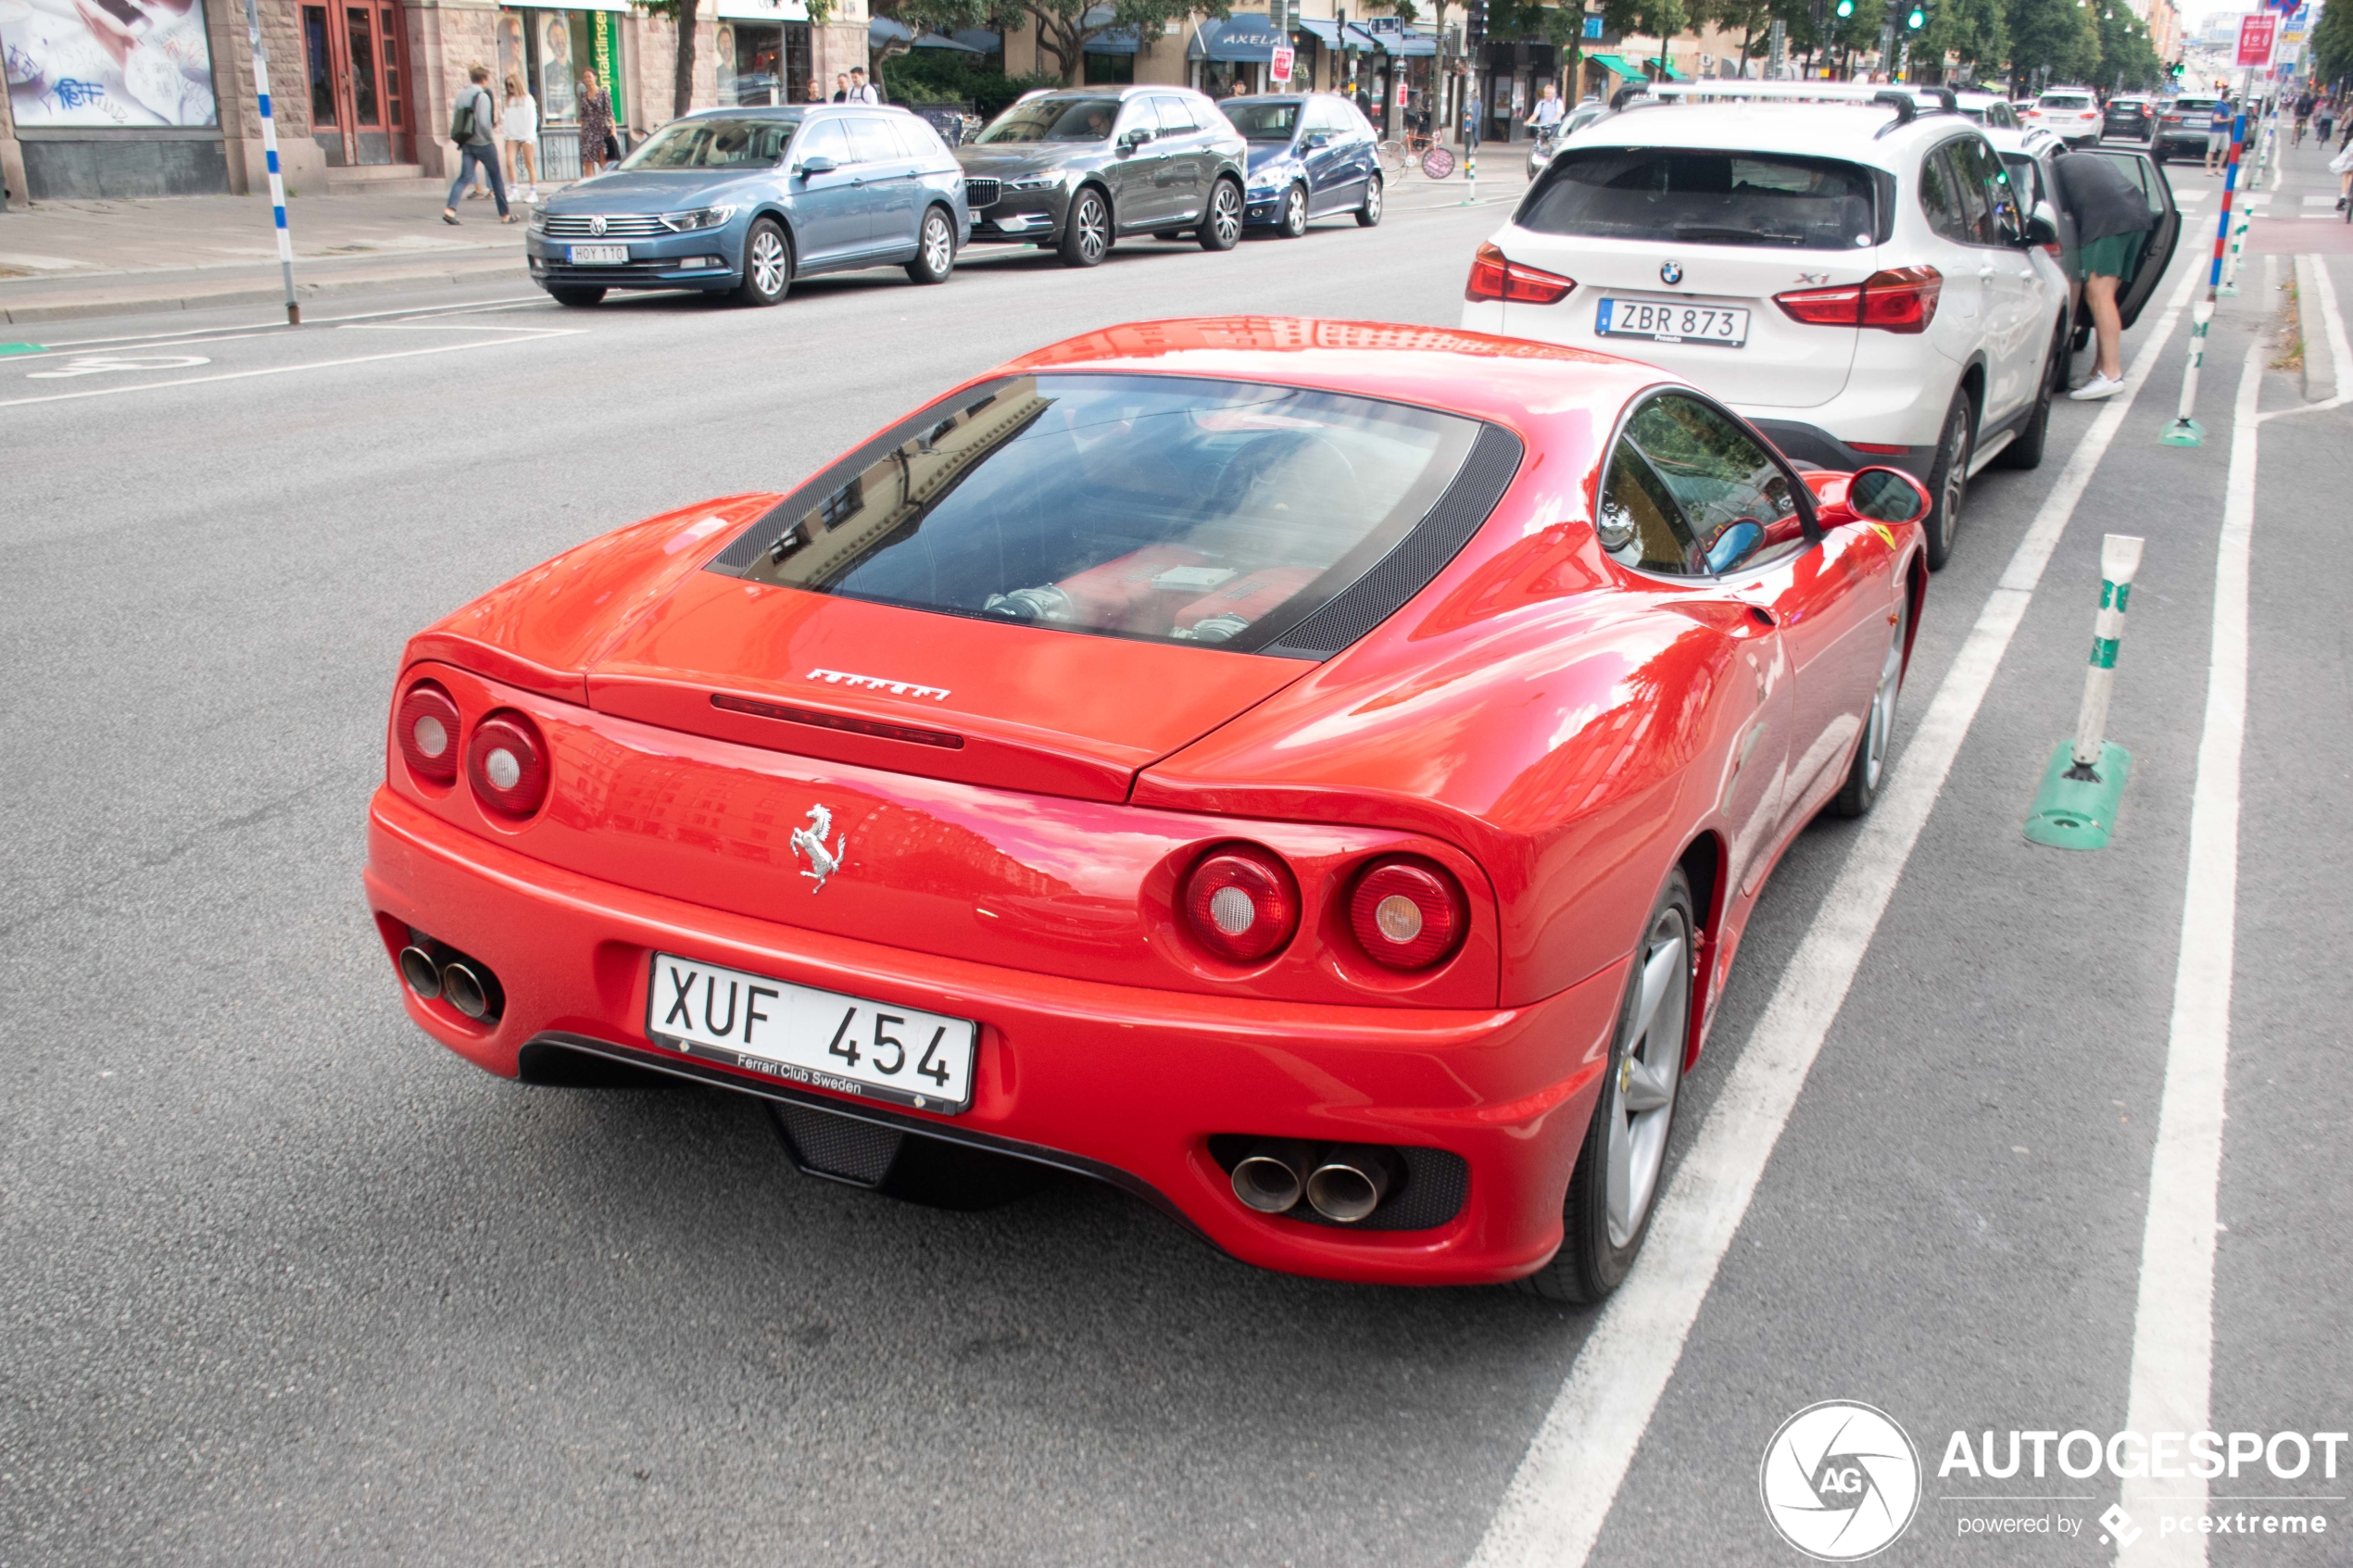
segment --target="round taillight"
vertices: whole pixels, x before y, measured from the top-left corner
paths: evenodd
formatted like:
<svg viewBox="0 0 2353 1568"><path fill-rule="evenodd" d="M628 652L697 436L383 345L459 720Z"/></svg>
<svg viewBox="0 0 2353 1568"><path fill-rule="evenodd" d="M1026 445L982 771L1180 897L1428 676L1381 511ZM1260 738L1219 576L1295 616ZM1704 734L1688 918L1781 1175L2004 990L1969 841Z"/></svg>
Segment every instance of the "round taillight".
<svg viewBox="0 0 2353 1568"><path fill-rule="evenodd" d="M431 783L447 785L456 780L459 765L460 719L457 706L445 690L432 682L421 682L409 687L398 704L395 721L396 744L410 772Z"/></svg>
<svg viewBox="0 0 2353 1568"><path fill-rule="evenodd" d="M544 800L549 782L546 746L532 721L518 712L506 711L492 715L475 728L466 749L467 773L477 798L490 810L510 817L524 817L535 811Z"/></svg>
<svg viewBox="0 0 2353 1568"><path fill-rule="evenodd" d="M1365 954L1386 967L1407 971L1428 968L1453 953L1467 924L1466 901L1457 881L1441 868L1416 858L1390 858L1374 861L1357 879L1350 902L1352 930Z"/></svg>
<svg viewBox="0 0 2353 1568"><path fill-rule="evenodd" d="M1299 922L1300 902L1295 882L1281 861L1269 852L1237 845L1218 849L1198 862L1186 881L1183 903L1195 935L1216 955L1249 963L1270 956L1289 942Z"/></svg>

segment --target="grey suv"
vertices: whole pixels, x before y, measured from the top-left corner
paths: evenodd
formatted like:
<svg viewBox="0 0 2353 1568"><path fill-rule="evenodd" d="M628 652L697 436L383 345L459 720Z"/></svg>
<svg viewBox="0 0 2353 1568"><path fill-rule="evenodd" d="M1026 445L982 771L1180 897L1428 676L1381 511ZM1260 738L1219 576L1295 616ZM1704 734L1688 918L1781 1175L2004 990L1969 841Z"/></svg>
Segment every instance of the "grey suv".
<svg viewBox="0 0 2353 1568"><path fill-rule="evenodd" d="M971 242L1024 244L1056 248L1066 266L1098 265L1120 234L1142 232L1168 241L1191 233L1205 250L1228 250L1242 231L1247 144L1215 105L1198 91L1165 85L1128 85L1050 91L1031 94L1007 109L971 144L956 149L973 220Z"/></svg>

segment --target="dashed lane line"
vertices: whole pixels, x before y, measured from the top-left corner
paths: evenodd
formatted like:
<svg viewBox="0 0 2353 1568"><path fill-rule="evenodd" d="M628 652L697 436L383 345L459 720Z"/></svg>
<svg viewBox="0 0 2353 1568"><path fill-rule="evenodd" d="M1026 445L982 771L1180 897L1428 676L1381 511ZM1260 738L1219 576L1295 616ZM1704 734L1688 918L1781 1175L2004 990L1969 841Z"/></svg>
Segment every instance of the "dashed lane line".
<svg viewBox="0 0 2353 1568"><path fill-rule="evenodd" d="M469 342L189 377L158 382L13 399L0 399L0 408L77 400L314 370L424 356L515 345L558 337L585 334L585 328L532 328L527 335L518 335L516 329L494 329L507 335Z"/></svg>
<svg viewBox="0 0 2353 1568"><path fill-rule="evenodd" d="M1661 1200L1642 1258L1593 1325L1472 1560L1474 1568L1578 1568L1592 1549L1819 1048L1836 1017L1913 848L2058 539L2148 376L2165 351L2201 271L2192 263L2127 373L2125 392L2108 401L2056 482L1982 608L1817 916Z"/></svg>

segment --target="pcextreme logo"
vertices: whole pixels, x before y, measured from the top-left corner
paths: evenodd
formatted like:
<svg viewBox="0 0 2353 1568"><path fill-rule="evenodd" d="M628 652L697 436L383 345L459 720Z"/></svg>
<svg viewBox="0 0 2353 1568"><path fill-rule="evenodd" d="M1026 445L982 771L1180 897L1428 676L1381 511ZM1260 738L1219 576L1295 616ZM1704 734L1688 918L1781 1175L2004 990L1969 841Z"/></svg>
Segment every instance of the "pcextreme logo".
<svg viewBox="0 0 2353 1568"><path fill-rule="evenodd" d="M1917 1449L1900 1425L1875 1406L1831 1399L1807 1407L1787 1419L1768 1442L1760 1468L1760 1495L1769 1521L1790 1545L1819 1562L1846 1562L1871 1557L1900 1537L1912 1523L1921 1496L1921 1467Z"/></svg>

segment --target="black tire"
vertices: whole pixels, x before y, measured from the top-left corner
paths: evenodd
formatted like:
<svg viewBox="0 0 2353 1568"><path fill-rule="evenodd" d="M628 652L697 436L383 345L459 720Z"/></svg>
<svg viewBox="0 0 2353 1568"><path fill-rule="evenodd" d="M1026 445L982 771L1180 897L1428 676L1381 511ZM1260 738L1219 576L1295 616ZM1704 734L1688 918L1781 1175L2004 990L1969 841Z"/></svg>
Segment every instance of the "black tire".
<svg viewBox="0 0 2353 1568"><path fill-rule="evenodd" d="M753 220L744 241L743 276L736 294L740 304L754 307L772 307L782 302L789 291L793 274L793 257L789 242L775 219L764 217Z"/></svg>
<svg viewBox="0 0 2353 1568"><path fill-rule="evenodd" d="M1965 506L1969 456L1974 451L1975 408L1966 385L1957 390L1940 433L1937 454L1927 484L1932 502L1924 524L1927 538L1926 559L1930 570L1941 570L1950 555Z"/></svg>
<svg viewBox="0 0 2353 1568"><path fill-rule="evenodd" d="M1275 231L1281 238L1293 239L1303 236L1308 227L1307 190L1303 184L1294 183L1285 193L1281 212Z"/></svg>
<svg viewBox="0 0 2353 1568"><path fill-rule="evenodd" d="M1866 815L1875 804L1884 782L1887 748L1894 727L1896 705L1902 683L1910 606L1907 595L1899 604L1880 677L1867 710L1846 781L1832 804L1836 815L1851 819Z"/></svg>
<svg viewBox="0 0 2353 1568"><path fill-rule="evenodd" d="M1994 465L2020 470L2031 470L2040 466L2045 451L2050 411L2069 360L2063 334L2055 331L2033 411L2014 440L1994 458Z"/></svg>
<svg viewBox="0 0 2353 1568"><path fill-rule="evenodd" d="M955 228L953 220L945 207L935 206L926 210L919 233L917 256L905 266L910 280L918 284L938 284L946 282L952 274L956 260Z"/></svg>
<svg viewBox="0 0 2353 1568"><path fill-rule="evenodd" d="M1384 182L1380 175L1374 174L1368 177L1364 202L1353 215L1359 227L1371 228L1378 225L1382 218L1385 202Z"/></svg>
<svg viewBox="0 0 2353 1568"><path fill-rule="evenodd" d="M1522 1289L1549 1300L1579 1305L1599 1303L1619 1286L1638 1254L1665 1184L1667 1149L1677 1108L1693 993L1691 943L1696 923L1688 880L1679 866L1667 878L1644 925L1627 983L1600 1094L1564 1199L1564 1242L1551 1261L1520 1282ZM1641 1148L1657 1151L1646 1191L1627 1194L1622 1224L1611 1216L1611 1129L1631 1144L1639 1117L1654 1118L1640 1128ZM1662 965L1664 990L1647 1020L1641 1018L1644 975L1655 961ZM1643 1076L1629 1073L1629 1050ZM1675 1002L1680 1017L1667 1019L1668 1002ZM1655 1040L1661 1060L1650 1060ZM1651 1104L1663 1092L1665 1105Z"/></svg>
<svg viewBox="0 0 2353 1568"><path fill-rule="evenodd" d="M1082 186L1073 197L1057 253L1065 267L1090 268L1099 265L1111 248L1111 210L1102 192L1092 186Z"/></svg>
<svg viewBox="0 0 2353 1568"><path fill-rule="evenodd" d="M1197 240L1202 249L1214 252L1230 251L1238 244L1242 229L1244 207L1241 188L1237 181L1221 177L1214 184L1209 203L1196 232Z"/></svg>
<svg viewBox="0 0 2353 1568"><path fill-rule="evenodd" d="M571 307L587 307L598 305L608 291L600 286L549 285L547 293L560 305Z"/></svg>

